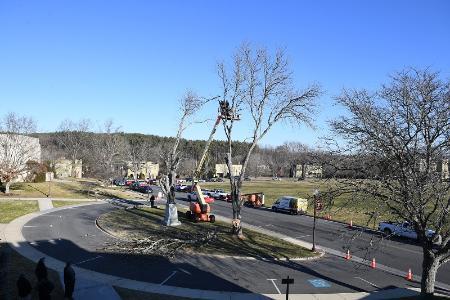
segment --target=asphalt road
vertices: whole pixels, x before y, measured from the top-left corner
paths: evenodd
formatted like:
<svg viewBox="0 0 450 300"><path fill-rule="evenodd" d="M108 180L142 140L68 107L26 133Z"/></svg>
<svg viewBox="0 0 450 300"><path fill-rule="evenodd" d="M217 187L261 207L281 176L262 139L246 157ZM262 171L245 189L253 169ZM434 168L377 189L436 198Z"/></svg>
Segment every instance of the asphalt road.
<svg viewBox="0 0 450 300"><path fill-rule="evenodd" d="M268 262L257 260L245 260L233 258L218 258L182 255L175 259L167 259L158 257L108 253L103 250L104 246L115 241L95 226L95 219L100 215L117 208L109 204L103 204L64 210L40 216L32 220L23 227L23 234L30 244L42 252L64 261L71 261L80 267L131 279L169 285L210 290L268 293L285 292L280 280L288 275L296 281L291 288L292 293L327 293L365 291L372 291L385 288L410 286L409 282L400 277L392 275L332 256L326 256L319 260L300 262ZM308 218L271 213L267 211L246 209L244 218L253 219L263 226L273 223L278 224L270 230L282 230L296 237L309 234L298 230L304 225L295 225ZM219 212L226 216L230 204L217 202L214 207ZM332 239L339 244L342 240L336 233Z"/></svg>
<svg viewBox="0 0 450 300"><path fill-rule="evenodd" d="M410 267L414 274L421 275L422 253L421 247L413 241L405 239L394 238L394 240L383 238L380 234L355 228L350 229L347 224L319 219L317 219L316 228L316 243L325 247L344 252L349 248L352 255L364 258L371 260L375 258L376 262L399 270L405 270L405 275ZM249 224L261 227L312 243L312 232L313 218L308 216L286 214L273 212L269 209L257 209L244 207L242 213L242 220ZM232 218L231 204L223 201L215 201L212 205L212 213ZM448 263L439 269L437 276L437 281L450 285L450 264Z"/></svg>

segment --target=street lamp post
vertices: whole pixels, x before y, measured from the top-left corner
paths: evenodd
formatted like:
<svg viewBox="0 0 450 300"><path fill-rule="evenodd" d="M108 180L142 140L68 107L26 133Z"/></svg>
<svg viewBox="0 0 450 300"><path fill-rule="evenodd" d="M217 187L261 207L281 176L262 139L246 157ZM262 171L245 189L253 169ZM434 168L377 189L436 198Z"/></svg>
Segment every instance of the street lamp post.
<svg viewBox="0 0 450 300"><path fill-rule="evenodd" d="M319 193L320 192L316 189L313 194L314 203L313 218L313 224L312 241L313 245L312 246L312 250L313 252L316 251L315 242L315 235L316 223L317 205L317 200Z"/></svg>

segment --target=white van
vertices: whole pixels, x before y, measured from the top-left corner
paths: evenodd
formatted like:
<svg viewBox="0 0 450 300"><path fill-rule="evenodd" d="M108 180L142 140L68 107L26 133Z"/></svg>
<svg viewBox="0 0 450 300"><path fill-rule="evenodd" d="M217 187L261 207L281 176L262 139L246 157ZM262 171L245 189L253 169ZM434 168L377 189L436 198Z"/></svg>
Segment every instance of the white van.
<svg viewBox="0 0 450 300"><path fill-rule="evenodd" d="M289 212L291 214L297 214L301 213L302 214L306 213L307 209L307 199L299 198L288 196L284 196L280 198L272 205L272 209L274 212L281 211Z"/></svg>

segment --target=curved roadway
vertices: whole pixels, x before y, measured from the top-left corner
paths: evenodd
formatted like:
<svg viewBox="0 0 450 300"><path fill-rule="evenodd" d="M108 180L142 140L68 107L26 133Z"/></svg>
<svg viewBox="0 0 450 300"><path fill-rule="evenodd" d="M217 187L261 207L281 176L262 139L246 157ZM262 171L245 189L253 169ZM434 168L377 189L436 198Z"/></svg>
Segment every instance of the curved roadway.
<svg viewBox="0 0 450 300"><path fill-rule="evenodd" d="M418 286L399 277L333 256L326 256L318 260L293 262L249 260L234 258L222 258L181 254L175 259L167 259L159 257L125 254L115 254L104 251L105 244L115 242L113 238L104 233L95 226L95 220L99 215L118 208L110 204L102 204L67 209L42 215L28 222L22 230L24 236L37 250L63 261L71 261L79 267L126 278L165 285L210 290L260 293L265 294L275 294L284 291L285 287L281 285L281 279L288 275L296 281L291 287L291 293L328 293L368 291L394 287ZM308 217L277 214L262 210L244 209L244 215L248 223L253 218L256 226L267 227L274 231L279 231L295 237L308 234L299 224L309 221ZM329 234L323 226L339 226L319 223L320 243L328 240L338 242L342 240L342 234ZM217 202L214 206L217 214L223 210L224 216L230 208L228 203Z"/></svg>

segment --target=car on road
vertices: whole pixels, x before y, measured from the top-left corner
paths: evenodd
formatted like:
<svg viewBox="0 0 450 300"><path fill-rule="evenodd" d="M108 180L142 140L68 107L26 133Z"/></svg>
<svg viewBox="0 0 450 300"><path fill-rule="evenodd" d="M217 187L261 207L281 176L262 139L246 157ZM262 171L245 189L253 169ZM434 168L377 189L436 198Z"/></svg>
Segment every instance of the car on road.
<svg viewBox="0 0 450 300"><path fill-rule="evenodd" d="M146 186L148 185L146 181L144 180L137 180L139 181L135 181L129 185L130 189L138 191L137 190L142 186Z"/></svg>
<svg viewBox="0 0 450 300"><path fill-rule="evenodd" d="M302 214L306 213L307 209L307 199L300 198L289 196L283 196L274 202L272 206L272 211L276 212L280 211L285 212L287 212L291 214L297 214L301 213Z"/></svg>
<svg viewBox="0 0 450 300"><path fill-rule="evenodd" d="M126 182L123 178L118 178L113 180L113 184L117 186L125 186Z"/></svg>
<svg viewBox="0 0 450 300"><path fill-rule="evenodd" d="M126 180L125 181L125 186L129 186L134 182L136 181L133 179L128 179Z"/></svg>
<svg viewBox="0 0 450 300"><path fill-rule="evenodd" d="M213 190L210 190L208 194L210 196L214 198L214 199L221 200L226 200L229 194L222 189L217 189Z"/></svg>
<svg viewBox="0 0 450 300"><path fill-rule="evenodd" d="M197 201L198 199L197 193L195 192L191 192L187 194L187 197L188 201ZM204 198L205 202L209 204L214 202L214 198L211 197L207 195L204 195Z"/></svg>
<svg viewBox="0 0 450 300"><path fill-rule="evenodd" d="M393 235L410 239L417 240L418 236L412 225L408 221L402 222L397 222L385 221L379 223L378 230L384 234L384 235L389 236ZM435 230L428 229L426 232L426 236L431 239L435 234ZM438 244L442 242L442 238L443 237L439 236L435 238L435 243Z"/></svg>
<svg viewBox="0 0 450 300"><path fill-rule="evenodd" d="M178 192L185 192L188 187L189 186L183 185L179 184L181 185L176 185L175 187L175 191Z"/></svg>
<svg viewBox="0 0 450 300"><path fill-rule="evenodd" d="M153 189L148 185L142 185L137 188L137 191L141 193L148 194L153 193Z"/></svg>

